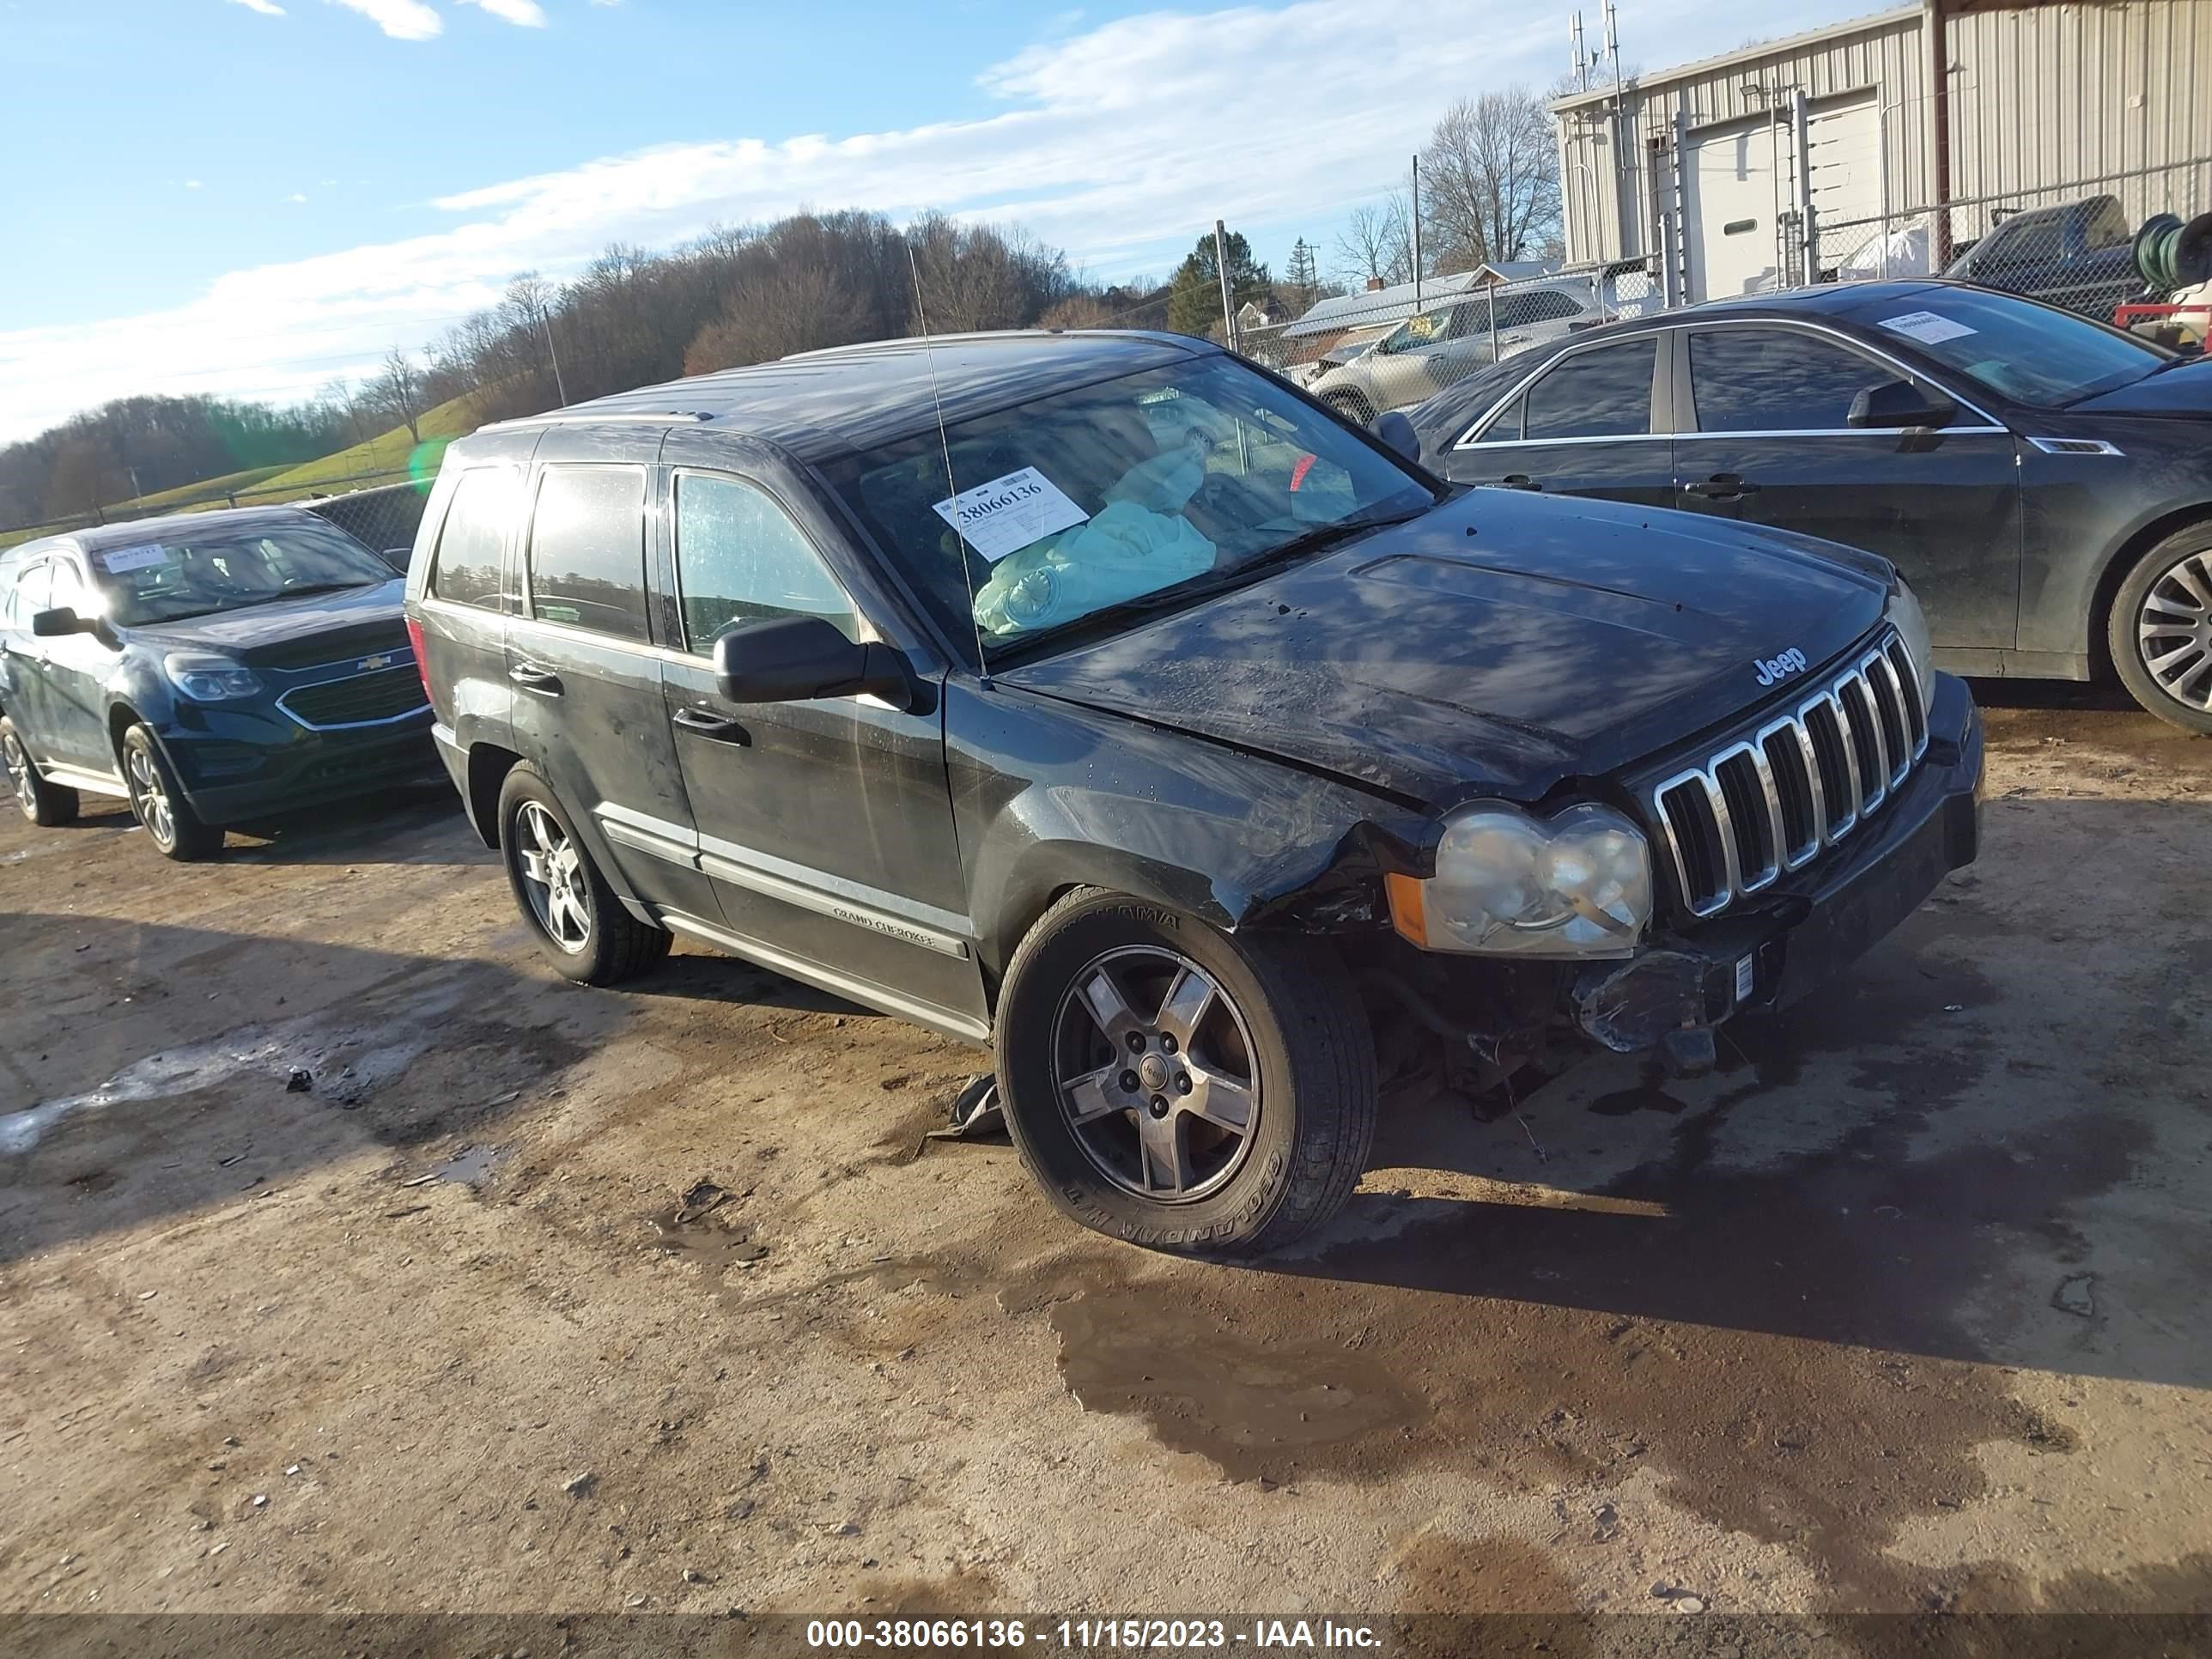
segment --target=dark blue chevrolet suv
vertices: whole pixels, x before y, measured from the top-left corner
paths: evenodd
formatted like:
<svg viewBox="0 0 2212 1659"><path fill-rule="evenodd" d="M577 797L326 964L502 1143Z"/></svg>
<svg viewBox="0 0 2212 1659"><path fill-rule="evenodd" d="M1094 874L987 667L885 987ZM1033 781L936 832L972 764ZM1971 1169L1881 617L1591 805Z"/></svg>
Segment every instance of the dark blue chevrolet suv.
<svg viewBox="0 0 2212 1659"><path fill-rule="evenodd" d="M402 617L404 578L376 554L319 516L274 507L143 520L32 542L0 556L0 747L13 796L33 823L60 824L75 817L80 791L126 798L159 851L179 860L209 857L222 846L222 824L376 789L434 768L428 703Z"/></svg>

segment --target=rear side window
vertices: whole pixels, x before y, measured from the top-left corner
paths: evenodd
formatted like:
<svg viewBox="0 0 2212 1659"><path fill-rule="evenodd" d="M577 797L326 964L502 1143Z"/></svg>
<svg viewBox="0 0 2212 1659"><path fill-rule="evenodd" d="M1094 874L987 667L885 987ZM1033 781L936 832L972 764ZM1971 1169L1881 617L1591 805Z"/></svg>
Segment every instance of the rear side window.
<svg viewBox="0 0 2212 1659"><path fill-rule="evenodd" d="M512 468L477 468L463 473L449 506L435 552L430 589L436 597L490 610L501 609L502 556L520 493Z"/></svg>
<svg viewBox="0 0 2212 1659"><path fill-rule="evenodd" d="M676 483L677 559L683 615L690 650L704 655L720 634L741 623L792 617L822 617L856 641L860 630L849 601L797 526L765 492L735 479L683 473Z"/></svg>
<svg viewBox="0 0 2212 1659"><path fill-rule="evenodd" d="M1838 343L1796 331L1746 328L1692 331L1689 343L1693 394L1698 428L1711 433L1833 431L1845 428L1851 405L1858 392L1898 377Z"/></svg>
<svg viewBox="0 0 2212 1659"><path fill-rule="evenodd" d="M529 562L532 615L540 620L570 624L626 640L644 641L648 637L643 562L644 473L639 467L574 465L548 466L542 476L532 522Z"/></svg>
<svg viewBox="0 0 2212 1659"><path fill-rule="evenodd" d="M1531 441L1578 437L1643 435L1649 433L1656 340L1649 337L1569 356L1536 382L1525 395L1525 437Z"/></svg>

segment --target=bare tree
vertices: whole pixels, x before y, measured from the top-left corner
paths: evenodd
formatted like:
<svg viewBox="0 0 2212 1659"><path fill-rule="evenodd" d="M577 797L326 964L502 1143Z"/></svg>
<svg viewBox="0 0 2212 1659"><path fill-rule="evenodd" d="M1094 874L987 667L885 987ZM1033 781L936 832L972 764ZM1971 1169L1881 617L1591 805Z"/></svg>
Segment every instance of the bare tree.
<svg viewBox="0 0 2212 1659"><path fill-rule="evenodd" d="M1340 274L1353 288L1373 281L1389 286L1412 280L1411 217L1405 192L1395 190L1378 202L1364 204L1352 210L1332 248Z"/></svg>
<svg viewBox="0 0 2212 1659"><path fill-rule="evenodd" d="M1544 102L1522 85L1455 102L1437 124L1423 152L1423 223L1439 270L1469 269L1481 261L1524 258L1557 238L1560 217L1560 192L1555 134Z"/></svg>
<svg viewBox="0 0 2212 1659"><path fill-rule="evenodd" d="M386 356L369 392L372 401L393 420L404 426L412 442L421 442L420 420L429 406L425 397L425 375L404 348L395 345Z"/></svg>

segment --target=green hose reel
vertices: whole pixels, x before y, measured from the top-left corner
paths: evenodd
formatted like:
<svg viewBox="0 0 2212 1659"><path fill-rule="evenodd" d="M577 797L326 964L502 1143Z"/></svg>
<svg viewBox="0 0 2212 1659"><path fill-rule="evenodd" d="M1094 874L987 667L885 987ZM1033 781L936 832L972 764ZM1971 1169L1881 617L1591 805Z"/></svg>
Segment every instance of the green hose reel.
<svg viewBox="0 0 2212 1659"><path fill-rule="evenodd" d="M2133 255L2137 269L2149 289L2167 293L2212 280L2212 213L2201 215L2185 223L2172 213L2160 213L2147 220L2133 239Z"/></svg>

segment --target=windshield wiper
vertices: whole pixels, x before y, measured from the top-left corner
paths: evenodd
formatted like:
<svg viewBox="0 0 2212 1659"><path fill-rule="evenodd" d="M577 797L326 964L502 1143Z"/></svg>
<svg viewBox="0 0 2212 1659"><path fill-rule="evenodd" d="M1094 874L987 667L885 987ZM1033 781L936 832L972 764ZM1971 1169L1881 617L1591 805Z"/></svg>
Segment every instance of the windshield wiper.
<svg viewBox="0 0 2212 1659"><path fill-rule="evenodd" d="M356 581L326 582L283 589L260 602L270 602L341 591L348 591L382 585L380 580L373 579Z"/></svg>

